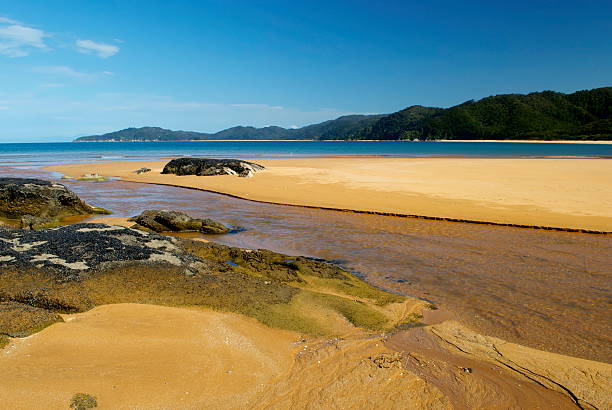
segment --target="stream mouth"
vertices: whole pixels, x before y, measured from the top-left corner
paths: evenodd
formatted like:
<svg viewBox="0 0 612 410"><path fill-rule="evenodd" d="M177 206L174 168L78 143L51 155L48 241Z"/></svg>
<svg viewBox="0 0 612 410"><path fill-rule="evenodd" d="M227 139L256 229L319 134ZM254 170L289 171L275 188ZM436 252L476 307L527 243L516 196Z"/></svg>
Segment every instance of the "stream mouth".
<svg viewBox="0 0 612 410"><path fill-rule="evenodd" d="M357 274L376 287L426 300L453 314L457 320L482 333L543 350L610 363L612 359L612 327L607 313L612 307L612 271L612 236L537 230L331 211L252 202L213 193L174 187L111 180L103 183L63 180L57 175L34 168L0 167L1 173L52 180L66 185L88 203L110 210L114 217L132 217L147 209L181 210L196 218L211 218L228 226L241 227L226 235L195 234L197 237L225 245L249 249L263 248L290 255L301 255L331 261Z"/></svg>

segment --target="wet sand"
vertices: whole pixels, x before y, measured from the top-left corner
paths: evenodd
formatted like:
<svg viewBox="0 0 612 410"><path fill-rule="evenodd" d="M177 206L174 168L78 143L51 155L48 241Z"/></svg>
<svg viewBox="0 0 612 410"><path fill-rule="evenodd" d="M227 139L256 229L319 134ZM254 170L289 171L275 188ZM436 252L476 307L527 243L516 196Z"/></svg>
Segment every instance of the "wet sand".
<svg viewBox="0 0 612 410"><path fill-rule="evenodd" d="M0 401L4 407L14 409L64 409L75 393L86 393L96 397L100 408L196 408L227 409L250 408L382 408L449 409L536 408L576 409L575 400L604 408L611 404L604 391L612 375L612 366L537 351L478 336L450 322L425 329L412 329L386 338L356 330L340 338L306 340L300 334L268 328L244 316L207 310L132 304L99 306L88 312L64 316L65 322L55 324L30 337L12 340L0 353L0 371L6 376L0 386ZM521 364L520 370L504 367L505 362ZM531 381L535 374L546 379ZM503 352L503 357L495 358L496 352Z"/></svg>
<svg viewBox="0 0 612 410"><path fill-rule="evenodd" d="M159 173L167 161L156 161L59 165L47 168L74 177L89 173L120 177L128 181L174 185L213 191L257 201L337 209L479 221L503 224L515 224L612 232L612 161L605 159L504 159L327 158L294 159L256 159L268 168L251 178L239 178L232 176L206 177L163 175ZM137 175L132 171L145 166L151 168L153 172Z"/></svg>

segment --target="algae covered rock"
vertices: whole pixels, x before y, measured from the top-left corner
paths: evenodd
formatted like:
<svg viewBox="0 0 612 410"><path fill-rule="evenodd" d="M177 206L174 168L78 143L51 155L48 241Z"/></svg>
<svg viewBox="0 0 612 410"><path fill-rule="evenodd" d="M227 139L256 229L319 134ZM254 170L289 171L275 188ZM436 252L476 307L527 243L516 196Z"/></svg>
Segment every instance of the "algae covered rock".
<svg viewBox="0 0 612 410"><path fill-rule="evenodd" d="M59 314L40 308L17 302L0 302L0 335L12 337L25 337L42 329L54 323L63 321Z"/></svg>
<svg viewBox="0 0 612 410"><path fill-rule="evenodd" d="M24 216L28 215L39 218L59 218L67 216L100 213L98 209L94 208L80 200L78 196L63 185L39 179L33 179L5 177L0 179L0 217L12 219L19 219Z"/></svg>
<svg viewBox="0 0 612 410"><path fill-rule="evenodd" d="M178 211L156 210L146 210L139 215L129 219L137 224L133 227L158 232L199 232L213 234L220 234L229 232L229 228L211 219L203 219L193 218L185 213Z"/></svg>
<svg viewBox="0 0 612 410"><path fill-rule="evenodd" d="M263 170L263 166L255 163L234 159L220 159L198 158L181 158L174 159L165 165L162 174L189 175L207 176L218 175L237 175L243 177L251 177L256 172Z"/></svg>

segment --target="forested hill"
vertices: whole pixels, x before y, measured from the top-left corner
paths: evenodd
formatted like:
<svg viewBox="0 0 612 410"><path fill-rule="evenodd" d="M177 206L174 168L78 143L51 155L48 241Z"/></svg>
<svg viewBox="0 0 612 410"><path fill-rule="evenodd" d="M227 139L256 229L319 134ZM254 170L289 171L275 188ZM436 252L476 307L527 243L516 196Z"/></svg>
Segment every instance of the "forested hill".
<svg viewBox="0 0 612 410"><path fill-rule="evenodd" d="M550 91L530 93L526 95L516 94L496 95L476 101L472 100L447 109L443 109L413 106L385 117L354 135L354 139L393 140L415 138L426 139L567 139L612 140L612 86L566 94Z"/></svg>
<svg viewBox="0 0 612 410"><path fill-rule="evenodd" d="M130 128L102 135L80 137L75 141L161 141L226 139L259 140L315 139L364 140L441 139L522 139L549 140L557 139L588 140L612 140L612 86L566 94L551 91L537 92L526 94L508 94L492 96L476 101L472 100L446 109L415 105L389 115L351 115L296 129L289 129L273 126L262 128L238 126L212 134L182 131L175 131L154 127Z"/></svg>
<svg viewBox="0 0 612 410"><path fill-rule="evenodd" d="M289 129L273 126L260 128L240 126L231 128L213 134L183 131L174 131L157 127L129 128L101 135L79 137L74 141L81 142L104 141L168 141L191 140L210 140L229 139L252 140L279 140L302 139L306 140L315 139L346 139L385 116L383 115L350 115L341 117L318 124L311 125L295 129Z"/></svg>

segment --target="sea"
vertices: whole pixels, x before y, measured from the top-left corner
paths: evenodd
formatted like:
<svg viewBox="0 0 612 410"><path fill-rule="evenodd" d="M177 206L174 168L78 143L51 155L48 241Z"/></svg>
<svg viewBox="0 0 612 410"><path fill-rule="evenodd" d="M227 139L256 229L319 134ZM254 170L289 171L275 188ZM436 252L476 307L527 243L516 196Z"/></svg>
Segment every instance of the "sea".
<svg viewBox="0 0 612 410"><path fill-rule="evenodd" d="M181 141L179 142L99 142L77 143L69 142L47 143L8 143L0 144L0 162L7 164L12 163L34 162L50 164L65 162L79 162L133 160L141 160L187 156L288 158L295 157L361 156L428 157L612 157L612 144L547 143L493 142L418 142L396 141Z"/></svg>

